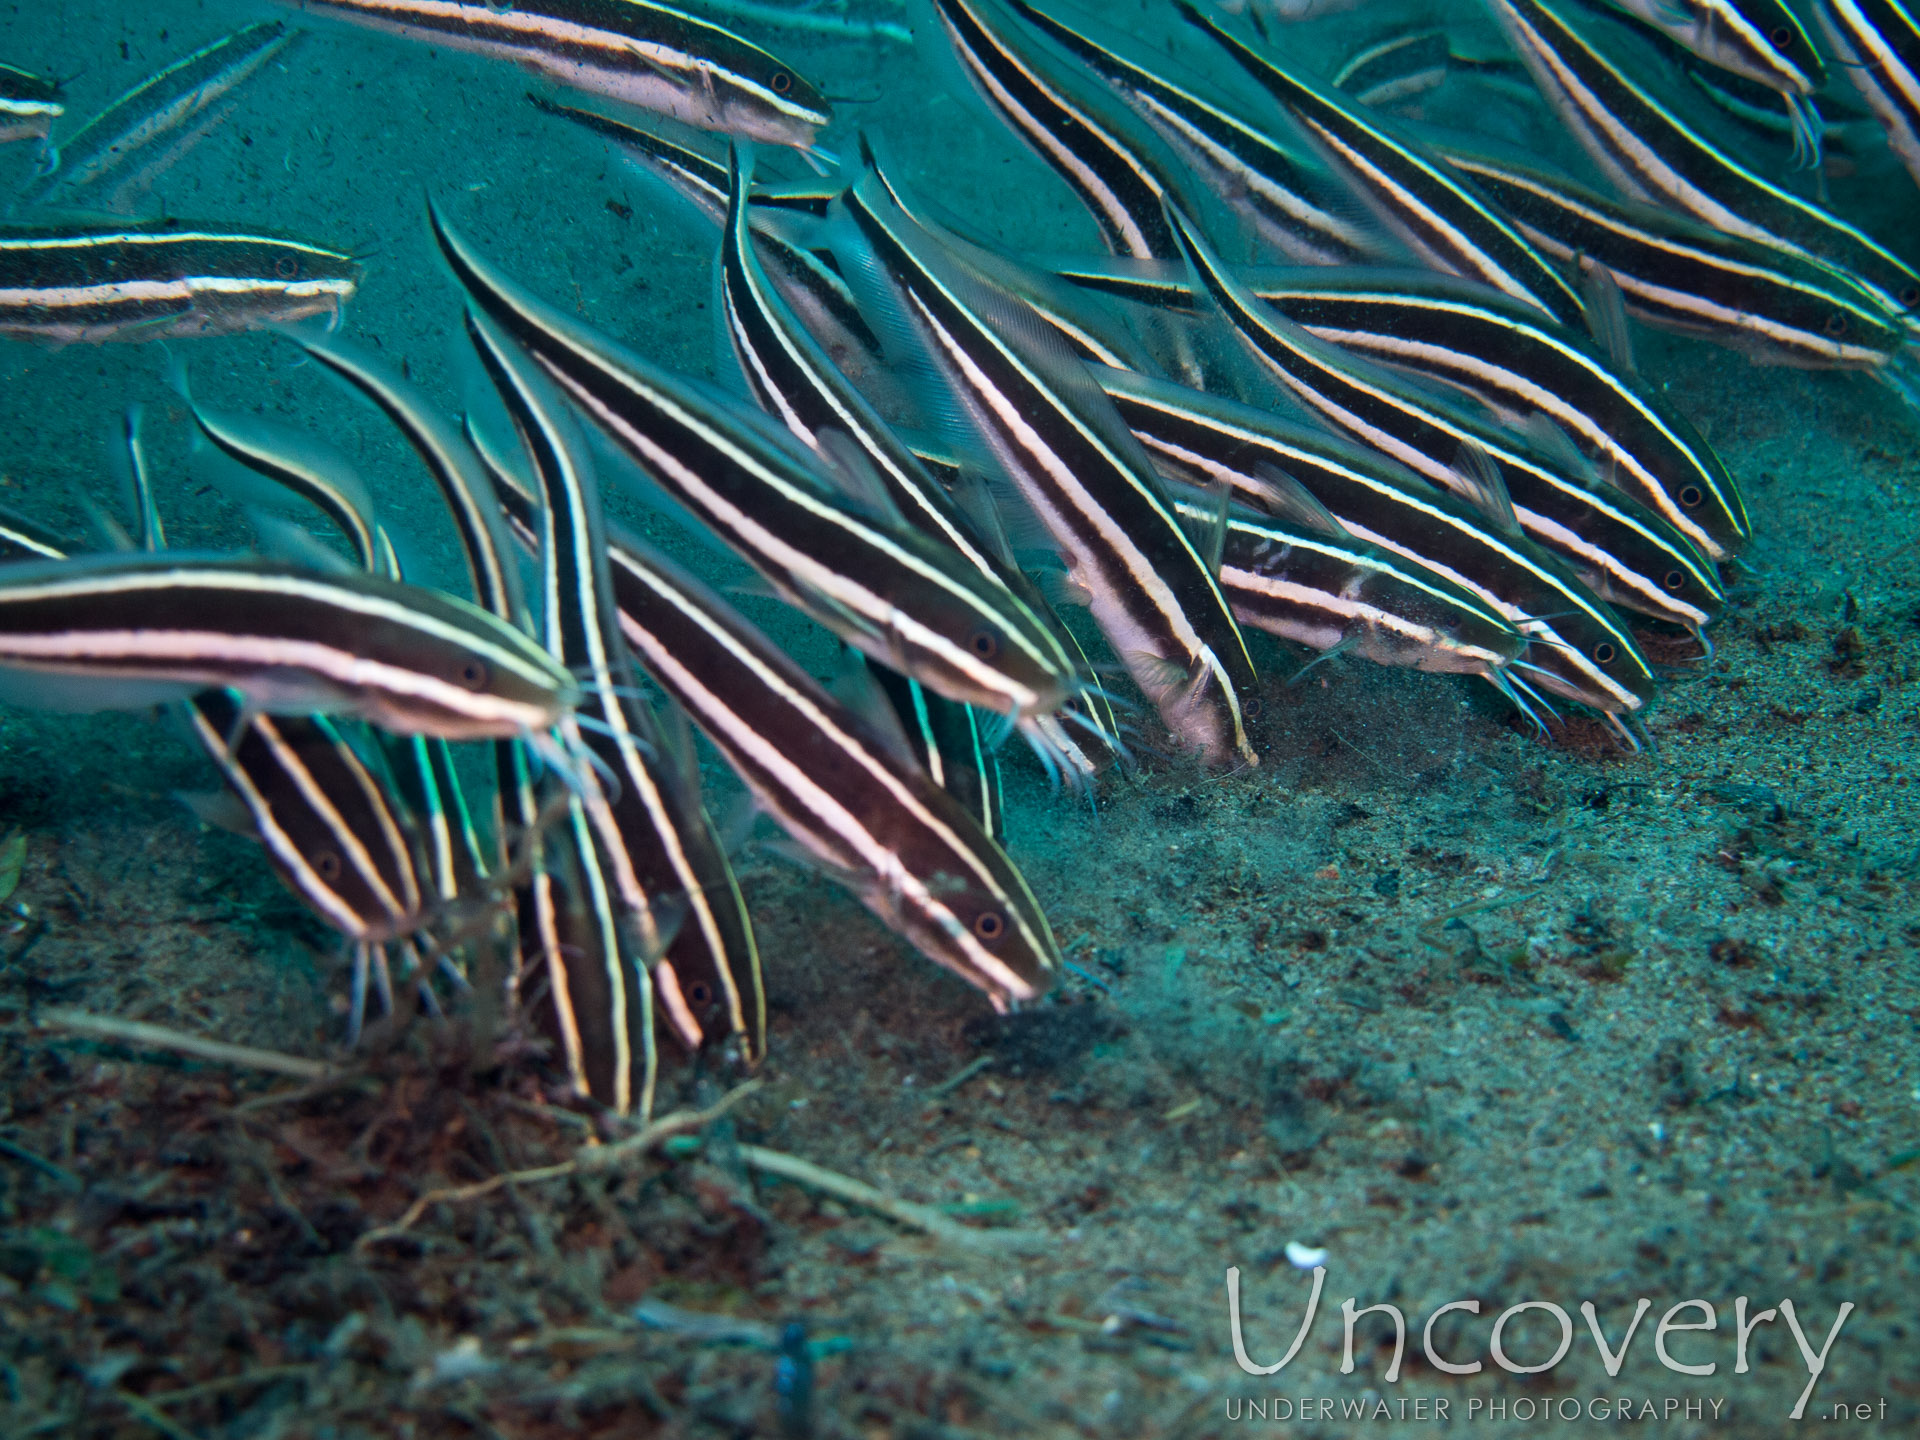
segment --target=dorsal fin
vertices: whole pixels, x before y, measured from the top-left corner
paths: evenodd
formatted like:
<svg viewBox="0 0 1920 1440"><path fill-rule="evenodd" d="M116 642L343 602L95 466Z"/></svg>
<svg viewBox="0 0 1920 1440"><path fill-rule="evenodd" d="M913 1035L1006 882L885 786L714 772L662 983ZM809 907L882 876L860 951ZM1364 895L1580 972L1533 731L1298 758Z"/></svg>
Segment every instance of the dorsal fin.
<svg viewBox="0 0 1920 1440"><path fill-rule="evenodd" d="M1559 425L1543 412L1534 411L1521 422L1520 428L1532 448L1552 462L1562 474L1593 487L1606 483L1589 456L1582 451Z"/></svg>
<svg viewBox="0 0 1920 1440"><path fill-rule="evenodd" d="M1484 448L1471 440L1463 441L1456 453L1452 467L1455 479L1452 488L1457 495L1471 504L1504 535L1517 538L1523 533L1514 512L1511 499L1497 465Z"/></svg>
<svg viewBox="0 0 1920 1440"><path fill-rule="evenodd" d="M866 657L850 646L842 646L839 669L830 688L835 698L858 716L896 759L916 767L921 763L888 696L873 675Z"/></svg>
<svg viewBox="0 0 1920 1440"><path fill-rule="evenodd" d="M152 479L141 435L145 407L134 403L123 415L121 437L127 476L131 491L131 507L136 519L140 549L156 553L166 548L165 534L153 490Z"/></svg>
<svg viewBox="0 0 1920 1440"><path fill-rule="evenodd" d="M260 508L248 506L244 511L258 539L261 554L297 566L326 574L349 576L361 573L356 566L293 520Z"/></svg>
<svg viewBox="0 0 1920 1440"><path fill-rule="evenodd" d="M1052 609L1074 608L1085 609L1091 606L1093 599L1092 592L1064 568L1031 568L1027 571Z"/></svg>
<svg viewBox="0 0 1920 1440"><path fill-rule="evenodd" d="M908 526L893 496L879 476L869 455L851 435L837 428L825 428L816 433L815 439L818 450L826 463L818 469L832 484L837 495L869 518L889 527L903 529Z"/></svg>
<svg viewBox="0 0 1920 1440"><path fill-rule="evenodd" d="M947 487L947 493L975 536L998 560L1012 568L1018 568L1015 546L1009 534L1005 516L994 500L992 488L987 478L977 471L957 464L952 471L952 481Z"/></svg>
<svg viewBox="0 0 1920 1440"><path fill-rule="evenodd" d="M260 844L261 837L252 815L233 790L201 792L175 790L174 796L204 824Z"/></svg>
<svg viewBox="0 0 1920 1440"><path fill-rule="evenodd" d="M1219 576L1228 525L1228 513L1232 489L1223 481L1217 481L1200 493L1206 508L1205 519L1199 519L1181 511L1180 521L1196 551L1211 576Z"/></svg>
<svg viewBox="0 0 1920 1440"><path fill-rule="evenodd" d="M74 499L85 515L88 523L89 537L97 550L128 552L138 549L135 542L120 522L90 495L76 487L72 492Z"/></svg>
<svg viewBox="0 0 1920 1440"><path fill-rule="evenodd" d="M1626 376L1637 374L1631 336L1623 293L1610 268L1589 256L1582 256L1579 263L1581 292L1588 327L1596 343L1617 371Z"/></svg>
<svg viewBox="0 0 1920 1440"><path fill-rule="evenodd" d="M1255 466L1255 475L1261 484L1260 499L1267 511L1275 518L1344 543L1358 543L1344 525L1296 478L1270 463L1262 462Z"/></svg>

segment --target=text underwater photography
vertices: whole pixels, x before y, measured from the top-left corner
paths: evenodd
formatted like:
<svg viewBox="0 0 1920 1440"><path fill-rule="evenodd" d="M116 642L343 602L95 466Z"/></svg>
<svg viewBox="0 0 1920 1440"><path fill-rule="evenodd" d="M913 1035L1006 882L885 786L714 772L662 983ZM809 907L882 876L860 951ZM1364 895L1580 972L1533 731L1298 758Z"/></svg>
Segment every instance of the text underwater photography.
<svg viewBox="0 0 1920 1440"><path fill-rule="evenodd" d="M1593 1301L1580 1301L1578 1311L1607 1380L1604 1384L1574 1382L1575 1394L1515 1395L1395 1395L1409 1347L1408 1319L1398 1306L1385 1302L1363 1305L1351 1296L1339 1306L1342 1376L1373 1359L1384 1363L1377 1386L1361 1396L1241 1389L1224 1400L1227 1421L1313 1424L1340 1421L1361 1427L1403 1424L1465 1425L1513 1422L1551 1434L1576 1421L1609 1422L1658 1433L1662 1422L1683 1422L1689 1429L1764 1418L1738 1411L1736 1390L1673 1392L1618 1383L1635 1339L1655 1302L1642 1296L1613 1342ZM1658 1365L1675 1376L1747 1375L1749 1339L1759 1326L1778 1321L1790 1331L1806 1366L1807 1382L1783 1420L1885 1421L1887 1401L1820 1401L1814 1391L1854 1306L1844 1301L1825 1336L1806 1334L1791 1298L1750 1314L1748 1296L1732 1301L1732 1338L1716 1357L1705 1342L1694 1342L1691 1361L1669 1351L1669 1335L1720 1329L1720 1309L1704 1298L1673 1303L1652 1327L1651 1348ZM1494 1314L1484 1340L1486 1357L1511 1376L1551 1376L1575 1348L1576 1323L1559 1303L1525 1299ZM1464 1322L1447 1316L1480 1316L1482 1301L1462 1298L1435 1307L1418 1328L1418 1353L1436 1376L1468 1377L1487 1369ZM1250 1376L1275 1376L1293 1364L1316 1321L1328 1270L1315 1263L1303 1316L1290 1346L1277 1360L1263 1365L1249 1355L1243 1324L1241 1271L1235 1266L1226 1272L1227 1319L1236 1364ZM1357 1323L1367 1315L1383 1316L1386 1329L1369 1340ZM1647 1385L1655 1377L1643 1364L1631 1378ZM1532 1312L1543 1318L1530 1328L1519 1318ZM1265 1316L1262 1325L1279 1325L1285 1317Z"/></svg>

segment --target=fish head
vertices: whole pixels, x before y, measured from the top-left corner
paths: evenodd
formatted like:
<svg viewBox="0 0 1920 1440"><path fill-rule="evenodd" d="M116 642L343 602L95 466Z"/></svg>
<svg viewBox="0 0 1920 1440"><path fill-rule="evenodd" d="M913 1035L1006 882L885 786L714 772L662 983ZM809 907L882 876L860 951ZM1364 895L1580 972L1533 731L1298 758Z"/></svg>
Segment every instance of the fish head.
<svg viewBox="0 0 1920 1440"><path fill-rule="evenodd" d="M319 316L338 317L357 290L363 271L352 255L308 243L261 237L246 237L226 247L229 257L224 274L209 278L201 289L202 303L197 307L206 318L201 333L227 333L297 322Z"/></svg>
<svg viewBox="0 0 1920 1440"><path fill-rule="evenodd" d="M812 146L821 130L832 122L832 106L822 91L786 62L753 46L742 46L722 63L708 66L707 77L715 129L766 143L806 149Z"/></svg>
<svg viewBox="0 0 1920 1440"><path fill-rule="evenodd" d="M1017 870L993 842L974 830L967 864L939 868L923 881L895 881L886 903L899 927L921 952L983 991L998 1012L1005 1013L1019 1003L1037 999L1050 985L1064 962L1042 909Z"/></svg>
<svg viewBox="0 0 1920 1440"><path fill-rule="evenodd" d="M1597 611L1582 609L1555 614L1550 622L1534 621L1523 627L1530 639L1524 656L1514 663L1537 688L1605 714L1632 715L1653 701L1656 689L1651 668L1622 623L1602 606Z"/></svg>
<svg viewBox="0 0 1920 1440"><path fill-rule="evenodd" d="M511 623L454 596L396 582L356 576L355 587L389 603L360 609L373 616L353 639L354 651L365 667L368 694L362 706L367 719L398 734L429 734L448 739L538 737L569 721L581 698L581 682L537 641ZM566 747L542 745L556 759Z"/></svg>
<svg viewBox="0 0 1920 1440"><path fill-rule="evenodd" d="M1015 719L1052 714L1085 692L1090 682L1050 628L1017 597L928 545L928 560L939 564L916 598L893 609L883 646L860 645L873 658L919 680L945 696Z"/></svg>

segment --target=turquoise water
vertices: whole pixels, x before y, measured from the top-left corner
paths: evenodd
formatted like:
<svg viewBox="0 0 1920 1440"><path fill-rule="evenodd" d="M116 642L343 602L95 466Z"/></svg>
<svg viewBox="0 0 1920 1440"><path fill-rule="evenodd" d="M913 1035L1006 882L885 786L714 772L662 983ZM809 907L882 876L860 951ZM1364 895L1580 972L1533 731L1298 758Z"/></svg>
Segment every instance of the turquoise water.
<svg viewBox="0 0 1920 1440"><path fill-rule="evenodd" d="M831 885L782 858L764 817L735 859L768 968L767 1086L706 1141L622 1185L554 1187L429 1211L419 1248L352 1248L424 1191L566 1156L577 1135L504 1105L554 1107L559 1077L533 1059L469 1073L426 1022L371 1046L382 1091L296 1105L271 1133L221 1118L265 1080L38 1027L54 1005L341 1063L345 956L243 839L201 825L173 794L216 788L213 769L164 716L7 710L0 728L0 822L27 840L0 995L9 1030L2 1138L76 1181L10 1159L1 1203L6 1432L116 1435L160 1428L135 1401L265 1367L310 1368L172 1411L190 1434L775 1434L792 1419L767 1348L631 1320L642 1298L815 1333L814 1434L1199 1436L1247 1431L1257 1402L1285 1433L1357 1436L1412 1422L1494 1433L1607 1431L1591 1401L1631 1397L1640 1434L1784 1434L1809 1368L1782 1320L1759 1330L1736 1374L1734 1299L1794 1300L1813 1348L1852 1303L1805 1414L1865 1405L1854 1428L1897 1435L1914 1425L1915 884L1916 420L1892 389L1863 374L1756 367L1734 351L1637 328L1639 373L1706 434L1743 488L1755 522L1709 662L1664 648L1650 753L1629 755L1591 720L1538 737L1483 683L1332 659L1290 684L1309 653L1259 636L1258 769L1214 774L1173 755L1105 775L1091 798L1055 792L1016 740L1003 750L1008 840L1071 963L1053 999L1005 1021ZM365 276L340 328L456 413L470 383L458 302L423 218L428 194L506 271L663 366L726 381L709 226L597 139L534 111L514 65L295 16L308 30L157 183L140 213L284 231L364 257ZM137 401L172 546L227 551L250 543L241 510L198 476L169 364L182 361L202 402L317 433L354 459L421 577L461 587L453 530L403 442L274 335L4 350L0 503L84 535L82 493L119 508L110 438ZM906 25L903 11L820 7L815 29L734 21L836 97L823 146L845 158L871 132L906 182L1016 254L1098 254L1100 233L1071 192L950 76L891 33L836 35L838 18ZM68 81L69 126L184 52L278 10L270 5L100 2L0 13L0 60ZM1600 183L1551 113L1516 82L1477 89L1457 78L1412 104L1420 121L1502 142ZM1867 123L1836 139L1826 180L1835 210L1920 262L1920 193ZM1029 1243L939 1239L749 1167L740 1142L782 1151ZM1372 6L1268 25L1288 63L1323 77L1363 43L1433 17ZM1537 1299L1571 1316L1570 1358L1533 1378L1503 1371L1488 1348L1493 1317ZM1290 1344L1311 1281L1285 1247L1325 1251L1326 1287L1311 1334L1284 1372L1258 1379L1234 1359L1223 1278L1238 1266L1250 1358L1269 1366ZM1157 0L1103 18L1223 85L1238 84ZM832 638L769 598L729 593L816 676L836 669ZM663 1046L660 1111L710 1100L741 1076ZM622 494L611 508L722 586L747 573ZM1346 1373L1339 1301L1401 1308L1410 1358L1390 1383L1391 1326L1372 1316ZM1598 1359L1579 1302L1593 1301L1612 1344L1642 1295L1653 1305L1617 1378ZM1698 1297L1720 1328L1667 1338L1686 1375L1654 1355L1653 1327ZM1436 1347L1483 1370L1451 1377L1422 1357L1420 1327L1447 1301L1482 1302L1438 1323ZM1509 1323L1510 1354L1551 1355L1558 1322L1541 1310ZM1447 6L1463 51L1499 43L1484 13ZM718 813L739 788L711 750L701 762ZM32 173L33 144L0 147L1 187ZM1751 163L1807 195L1778 148ZM1681 85L1650 51L1631 50L1649 84ZM762 150L763 167L799 179L806 165Z"/></svg>

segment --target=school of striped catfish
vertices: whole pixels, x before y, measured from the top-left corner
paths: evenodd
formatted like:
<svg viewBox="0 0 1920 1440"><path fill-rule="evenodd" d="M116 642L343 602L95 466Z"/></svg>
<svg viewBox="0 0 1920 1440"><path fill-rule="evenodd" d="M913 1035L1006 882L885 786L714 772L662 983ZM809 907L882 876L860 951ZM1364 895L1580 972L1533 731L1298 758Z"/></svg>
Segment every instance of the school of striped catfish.
<svg viewBox="0 0 1920 1440"><path fill-rule="evenodd" d="M1344 54L1303 54L1285 6L1150 0L1183 58L1065 0L914 0L898 33L982 127L1002 126L1082 202L1105 253L1015 254L891 162L887 135L835 117L830 77L807 77L725 13L637 0L297 0L180 57L88 119L67 112L60 82L0 63L0 142L37 155L0 231L0 334L44 345L177 341L266 328L376 408L419 459L460 537L464 594L419 583L352 460L285 424L196 402L187 344L169 362L198 447L323 525L326 543L255 508L257 542L244 554L171 550L135 407L118 437L133 513L92 506L84 540L0 512L0 699L63 710L173 706L228 790L206 814L257 838L276 872L352 950L350 1023L488 983L540 1026L566 1088L619 1114L651 1114L665 1055L710 1049L752 1067L768 1046L763 970L726 823L703 796L696 730L800 858L1003 1012L1040 997L1065 964L1040 903L1002 846L1001 758L1013 744L1070 793L1146 756L1226 773L1258 765L1263 693L1246 632L1398 667L1484 678L1548 744L1582 713L1637 752L1663 664L1704 665L1751 522L1735 475L1632 357L1632 323L1704 337L1756 363L1860 371L1915 403L1920 274L1900 252L1919 232L1920 26L1906 0L1476 0L1446 16L1358 13ZM304 24L357 26L523 68L544 124L579 127L706 218L730 387L672 370L626 335L525 284L467 238L449 196L423 206L476 382L458 417L339 333L364 263L345 249L238 221L152 215L153 183L291 53ZM842 642L843 674L825 686L694 571L608 518L602 485L638 492L749 565L767 590ZM1584 168L1519 153L1499 131L1438 125L1422 102L1443 85L1552 113ZM1827 201L1827 167L1881 150L1899 162L1905 232L1877 235Z"/></svg>

